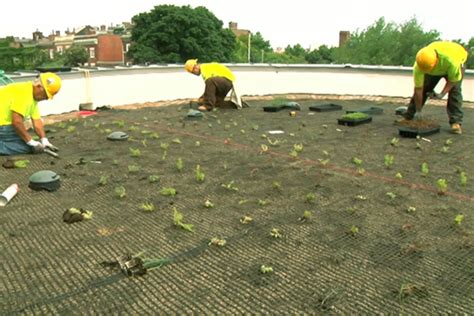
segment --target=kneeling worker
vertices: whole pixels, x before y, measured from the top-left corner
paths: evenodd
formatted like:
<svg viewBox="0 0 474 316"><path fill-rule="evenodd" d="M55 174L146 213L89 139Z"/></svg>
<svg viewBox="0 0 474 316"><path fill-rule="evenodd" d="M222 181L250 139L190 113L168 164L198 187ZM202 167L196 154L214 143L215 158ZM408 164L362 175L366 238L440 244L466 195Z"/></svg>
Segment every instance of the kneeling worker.
<svg viewBox="0 0 474 316"><path fill-rule="evenodd" d="M464 63L466 62L468 54L464 47L454 42L438 41L432 43L418 51L413 71L415 90L407 111L403 116L408 120L421 118L421 110L427 99L430 96L435 99L442 99L448 93L447 108L447 112L452 133L458 134L462 134L462 126L463 114L462 105L463 99L461 87L465 68ZM446 82L441 92L436 94L433 90L441 78L445 78Z"/></svg>
<svg viewBox="0 0 474 316"><path fill-rule="evenodd" d="M41 73L38 78L33 81L12 83L0 88L0 155L9 155L33 153L40 153L46 148L54 151L58 151L56 147L52 145L46 137L38 106L38 102L43 100L50 99L61 89L61 81L60 77L53 73ZM24 120L31 119L35 133L39 136L40 142L33 140L25 128Z"/></svg>
<svg viewBox="0 0 474 316"><path fill-rule="evenodd" d="M198 76L201 75L205 82L205 90L203 95L199 99L199 110L204 111L209 111L216 107L222 107L227 105L224 100L230 90L232 90L231 100L234 107L242 108L242 102L239 96L236 94L234 85L235 77L228 67L217 63L206 63L200 64L197 59L191 59L186 61L185 66L186 71Z"/></svg>

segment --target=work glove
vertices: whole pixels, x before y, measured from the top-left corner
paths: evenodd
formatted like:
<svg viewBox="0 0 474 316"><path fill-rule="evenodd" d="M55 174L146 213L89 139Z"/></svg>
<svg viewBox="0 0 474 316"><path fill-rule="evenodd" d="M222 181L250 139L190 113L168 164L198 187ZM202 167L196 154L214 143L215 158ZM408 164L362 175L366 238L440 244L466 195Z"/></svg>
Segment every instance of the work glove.
<svg viewBox="0 0 474 316"><path fill-rule="evenodd" d="M440 100L444 98L445 97L445 93L437 93L433 91L429 94L430 98Z"/></svg>
<svg viewBox="0 0 474 316"><path fill-rule="evenodd" d="M34 154L42 153L44 151L44 147L43 144L35 140L31 139L31 140L27 142L27 145L31 147Z"/></svg>
<svg viewBox="0 0 474 316"><path fill-rule="evenodd" d="M423 119L422 116L421 111L417 111L414 116L414 119L418 121L421 121Z"/></svg>
<svg viewBox="0 0 474 316"><path fill-rule="evenodd" d="M48 149L54 152L57 152L59 150L58 147L57 147L53 145L49 142L48 138L44 137L42 138L41 139L41 143L45 149Z"/></svg>

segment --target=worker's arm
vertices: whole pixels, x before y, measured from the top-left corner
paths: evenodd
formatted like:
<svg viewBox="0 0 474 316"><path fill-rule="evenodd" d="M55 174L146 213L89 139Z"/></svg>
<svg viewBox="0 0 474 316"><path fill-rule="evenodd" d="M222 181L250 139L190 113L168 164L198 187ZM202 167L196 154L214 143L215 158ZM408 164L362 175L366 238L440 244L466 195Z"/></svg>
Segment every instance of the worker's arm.
<svg viewBox="0 0 474 316"><path fill-rule="evenodd" d="M13 111L12 114L12 125L14 128L18 136L22 139L27 143L32 140L31 136L28 133L23 123L24 119L22 115L18 113Z"/></svg>
<svg viewBox="0 0 474 316"><path fill-rule="evenodd" d="M35 133L41 138L39 139L45 138L45 133L43 123L41 119L32 119L32 123L34 128Z"/></svg>
<svg viewBox="0 0 474 316"><path fill-rule="evenodd" d="M421 112L421 111L423 104L423 89L422 87L420 88L415 88L414 93L414 98L416 110L416 112Z"/></svg>
<svg viewBox="0 0 474 316"><path fill-rule="evenodd" d="M49 149L53 151L58 151L58 148L49 142L48 138L46 138L46 136L43 123L41 119L32 119L33 126L36 134L40 137L40 140L42 145L45 149Z"/></svg>

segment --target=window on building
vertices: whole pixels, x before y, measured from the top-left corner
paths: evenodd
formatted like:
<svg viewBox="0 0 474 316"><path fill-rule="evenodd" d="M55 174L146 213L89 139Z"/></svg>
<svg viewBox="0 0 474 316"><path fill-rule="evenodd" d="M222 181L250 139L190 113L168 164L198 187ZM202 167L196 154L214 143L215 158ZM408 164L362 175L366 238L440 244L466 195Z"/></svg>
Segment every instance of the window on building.
<svg viewBox="0 0 474 316"><path fill-rule="evenodd" d="M61 54L62 54L64 49L63 46L58 46L57 48L57 52Z"/></svg>
<svg viewBox="0 0 474 316"><path fill-rule="evenodd" d="M95 58L95 47L90 47L89 50L89 54L90 58Z"/></svg>

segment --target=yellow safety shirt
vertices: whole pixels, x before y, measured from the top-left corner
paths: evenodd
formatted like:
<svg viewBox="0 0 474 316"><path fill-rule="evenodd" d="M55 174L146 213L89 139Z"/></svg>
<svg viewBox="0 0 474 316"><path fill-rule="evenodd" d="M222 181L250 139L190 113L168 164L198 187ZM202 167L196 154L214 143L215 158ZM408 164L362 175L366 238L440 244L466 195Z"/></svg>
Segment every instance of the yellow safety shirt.
<svg viewBox="0 0 474 316"><path fill-rule="evenodd" d="M37 102L33 97L33 86L32 82L23 82L19 83L12 83L6 86L0 87L0 126L12 124L12 112L15 112L21 115L26 119L32 118L33 119L39 119L41 118Z"/></svg>

